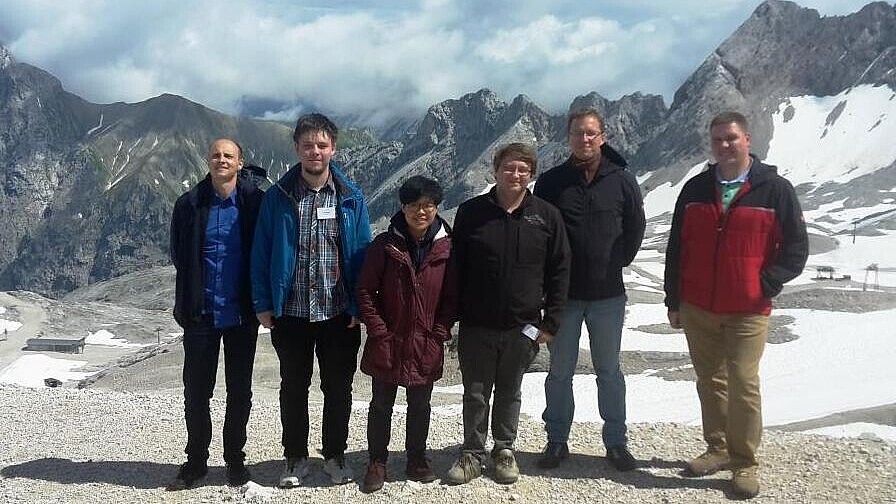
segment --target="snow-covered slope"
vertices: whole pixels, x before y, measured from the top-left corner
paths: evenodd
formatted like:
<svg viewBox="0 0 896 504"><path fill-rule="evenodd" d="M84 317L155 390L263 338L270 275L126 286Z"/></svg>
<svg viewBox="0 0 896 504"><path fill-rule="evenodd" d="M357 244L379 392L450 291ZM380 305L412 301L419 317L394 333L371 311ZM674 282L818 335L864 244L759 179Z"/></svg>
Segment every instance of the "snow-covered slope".
<svg viewBox="0 0 896 504"><path fill-rule="evenodd" d="M778 165L781 173L796 186L803 184L821 185L825 182L845 183L891 165L896 158L896 92L888 86L861 85L844 91L836 96L817 97L813 96L798 96L783 101L772 115L774 131L766 159L769 163Z"/></svg>

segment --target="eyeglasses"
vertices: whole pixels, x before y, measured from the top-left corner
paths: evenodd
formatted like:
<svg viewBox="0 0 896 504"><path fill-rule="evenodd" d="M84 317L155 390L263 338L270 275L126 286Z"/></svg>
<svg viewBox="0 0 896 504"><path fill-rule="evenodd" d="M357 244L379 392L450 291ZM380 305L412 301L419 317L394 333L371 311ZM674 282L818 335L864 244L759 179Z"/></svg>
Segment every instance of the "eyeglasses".
<svg viewBox="0 0 896 504"><path fill-rule="evenodd" d="M570 137L577 138L584 137L589 140L600 138L600 137L605 135L607 133L604 131L582 130L574 129L569 132Z"/></svg>
<svg viewBox="0 0 896 504"><path fill-rule="evenodd" d="M500 170L503 174L508 175L512 175L517 174L521 177L527 177L532 175L532 172L530 168L501 167Z"/></svg>
<svg viewBox="0 0 896 504"><path fill-rule="evenodd" d="M431 202L424 202L422 203L416 202L412 203L404 204L404 208L414 213L420 212L421 210L428 214L436 211L437 205Z"/></svg>

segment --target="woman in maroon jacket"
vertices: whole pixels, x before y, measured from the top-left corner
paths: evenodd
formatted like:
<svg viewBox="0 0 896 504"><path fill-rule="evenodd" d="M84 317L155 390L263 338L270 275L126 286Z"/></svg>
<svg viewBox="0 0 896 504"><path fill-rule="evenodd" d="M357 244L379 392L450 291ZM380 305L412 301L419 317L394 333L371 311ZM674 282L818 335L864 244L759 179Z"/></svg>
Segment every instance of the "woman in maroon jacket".
<svg viewBox="0 0 896 504"><path fill-rule="evenodd" d="M366 493L381 489L385 478L391 427L391 417L398 385L406 387L407 405L407 422L406 442L407 458L406 475L411 481L432 482L436 479L425 455L431 412L430 401L434 382L442 376L444 342L450 338L454 290L446 272L451 247L450 228L436 213L443 196L442 189L436 181L420 176L413 176L398 189L402 208L392 218L389 229L376 237L367 251L357 289L361 317L367 328L367 338L360 369L372 377L372 398L370 403L367 431L370 462L362 487Z"/></svg>

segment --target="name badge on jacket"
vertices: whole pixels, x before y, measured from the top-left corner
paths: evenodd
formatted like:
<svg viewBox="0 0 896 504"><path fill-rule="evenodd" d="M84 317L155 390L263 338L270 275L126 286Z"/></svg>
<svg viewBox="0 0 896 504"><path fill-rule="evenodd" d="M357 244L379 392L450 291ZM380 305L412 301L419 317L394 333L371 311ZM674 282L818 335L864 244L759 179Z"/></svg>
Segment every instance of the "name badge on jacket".
<svg viewBox="0 0 896 504"><path fill-rule="evenodd" d="M336 207L317 207L317 220L330 219L336 219Z"/></svg>

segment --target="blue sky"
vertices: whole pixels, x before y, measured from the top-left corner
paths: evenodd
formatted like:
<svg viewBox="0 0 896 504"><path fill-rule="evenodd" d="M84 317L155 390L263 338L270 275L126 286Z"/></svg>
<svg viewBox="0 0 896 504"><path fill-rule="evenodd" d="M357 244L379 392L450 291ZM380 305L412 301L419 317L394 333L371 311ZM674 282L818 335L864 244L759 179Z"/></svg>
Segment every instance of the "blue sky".
<svg viewBox="0 0 896 504"><path fill-rule="evenodd" d="M698 1L596 0L395 0L305 1L298 7L287 0L221 0L130 2L107 0L0 0L0 42L10 49L16 59L44 68L60 78L67 89L93 102L140 101L168 91L226 112L239 113L250 102L256 115L292 119L309 102L329 112L369 114L376 111L416 117L434 103L488 87L507 100L523 93L550 111L564 111L575 96L594 91L612 99L637 91L663 95L668 105L676 89L706 56L752 14L759 1L735 0ZM800 5L816 9L823 15L842 15L856 11L867 2L859 0L801 0Z"/></svg>

